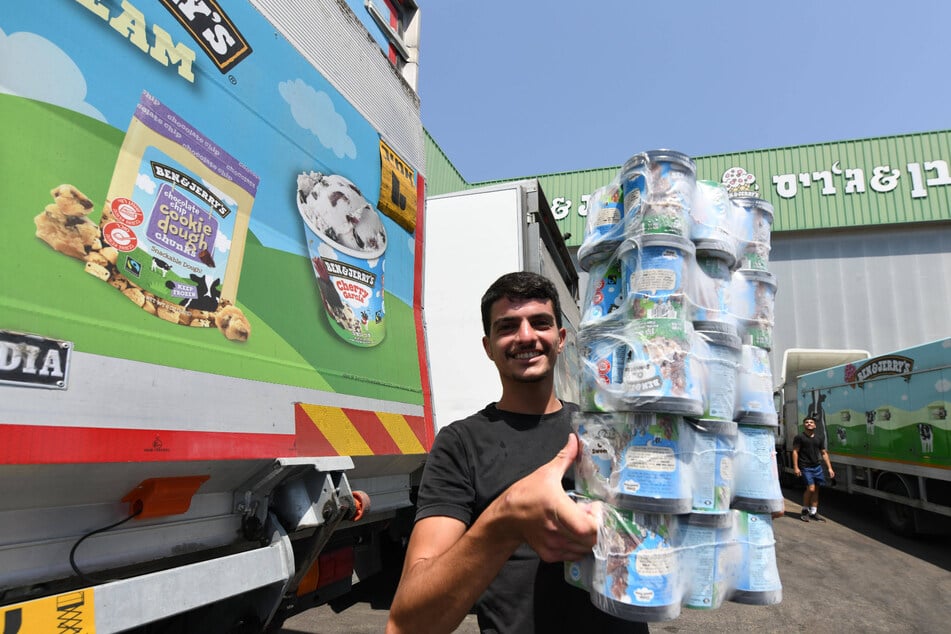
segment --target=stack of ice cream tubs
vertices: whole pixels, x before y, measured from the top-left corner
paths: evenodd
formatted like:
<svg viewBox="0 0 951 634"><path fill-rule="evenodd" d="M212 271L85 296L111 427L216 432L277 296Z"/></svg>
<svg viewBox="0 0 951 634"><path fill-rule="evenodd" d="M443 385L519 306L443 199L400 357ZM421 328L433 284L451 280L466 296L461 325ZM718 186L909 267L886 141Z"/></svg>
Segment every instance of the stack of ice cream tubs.
<svg viewBox="0 0 951 634"><path fill-rule="evenodd" d="M768 605L781 601L781 586L776 565L771 514L784 508L776 469L773 428L777 425L769 361L776 283L767 269L772 208L760 198L731 198L723 185L697 179L693 159L672 150L655 150L632 156L612 182L591 194L586 234L578 254L580 267L589 273L579 330L582 409L573 422L583 449L575 470L578 497L598 502L602 518L598 542L590 559L566 565L566 580L588 590L596 607L631 621L662 621L678 617L682 606L714 609L725 600Z"/></svg>

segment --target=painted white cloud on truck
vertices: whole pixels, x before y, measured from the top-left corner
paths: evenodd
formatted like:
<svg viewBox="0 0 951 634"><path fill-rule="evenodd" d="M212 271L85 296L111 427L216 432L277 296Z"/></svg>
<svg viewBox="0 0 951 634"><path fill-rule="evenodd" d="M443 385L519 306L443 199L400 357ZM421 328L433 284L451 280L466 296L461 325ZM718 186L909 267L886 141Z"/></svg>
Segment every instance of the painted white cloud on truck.
<svg viewBox="0 0 951 634"><path fill-rule="evenodd" d="M146 173L139 173L136 179L136 187L150 195L154 195L157 185L153 179Z"/></svg>
<svg viewBox="0 0 951 634"><path fill-rule="evenodd" d="M231 246L231 240L225 235L219 231L216 235L214 246L215 250L222 253L229 253Z"/></svg>
<svg viewBox="0 0 951 634"><path fill-rule="evenodd" d="M951 380L945 379L940 379L935 383L935 388L938 393L943 393L951 391Z"/></svg>
<svg viewBox="0 0 951 634"><path fill-rule="evenodd" d="M82 71L64 51L45 38L29 32L19 32L8 35L0 29L0 59L4 60L0 68L0 92L45 102L66 108L105 122L106 118L100 111L85 101L87 93L87 84Z"/></svg>
<svg viewBox="0 0 951 634"><path fill-rule="evenodd" d="M282 98L291 106L291 113L298 125L314 134L323 145L332 151L339 159L344 157L355 159L357 155L355 143L348 134L346 120L337 112L329 95L325 92L316 90L301 79L281 82L278 87Z"/></svg>

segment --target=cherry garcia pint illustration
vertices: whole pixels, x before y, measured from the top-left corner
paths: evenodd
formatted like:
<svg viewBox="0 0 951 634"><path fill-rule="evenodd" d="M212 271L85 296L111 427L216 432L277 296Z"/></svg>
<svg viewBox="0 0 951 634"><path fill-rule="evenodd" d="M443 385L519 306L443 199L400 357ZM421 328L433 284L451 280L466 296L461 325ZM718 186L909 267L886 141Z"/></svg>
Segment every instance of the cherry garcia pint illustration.
<svg viewBox="0 0 951 634"><path fill-rule="evenodd" d="M297 205L302 218L308 247L322 301L331 329L344 341L359 347L377 346L385 338L384 275L387 235L379 214L368 202L354 183L341 175L306 172L297 175Z"/></svg>

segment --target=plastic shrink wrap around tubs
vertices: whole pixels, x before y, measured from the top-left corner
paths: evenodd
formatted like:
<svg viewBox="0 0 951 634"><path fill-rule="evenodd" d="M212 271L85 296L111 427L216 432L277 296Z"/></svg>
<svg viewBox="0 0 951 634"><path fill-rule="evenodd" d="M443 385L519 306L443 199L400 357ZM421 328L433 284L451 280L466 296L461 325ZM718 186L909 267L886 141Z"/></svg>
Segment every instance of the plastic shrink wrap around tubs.
<svg viewBox="0 0 951 634"><path fill-rule="evenodd" d="M585 237L578 253L580 267L589 273L579 331L582 410L572 422L582 447L575 471L578 503L597 503L602 521L598 541L591 558L565 565L565 580L590 592L592 602L602 610L631 621L662 621L677 618L682 608L715 609L725 601L763 605L781 602L782 589L776 564L771 518L784 508L777 472L773 434L777 423L769 364L776 282L768 270L772 206L758 197L732 197L724 185L698 179L692 158L672 150L655 150L636 154L621 168L614 180L592 194Z"/></svg>

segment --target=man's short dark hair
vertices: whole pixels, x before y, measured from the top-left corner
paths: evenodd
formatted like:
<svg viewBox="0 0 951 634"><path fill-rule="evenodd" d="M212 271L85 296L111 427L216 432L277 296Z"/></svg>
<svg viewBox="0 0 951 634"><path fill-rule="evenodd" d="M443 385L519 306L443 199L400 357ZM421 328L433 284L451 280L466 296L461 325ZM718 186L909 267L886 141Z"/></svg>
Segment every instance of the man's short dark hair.
<svg viewBox="0 0 951 634"><path fill-rule="evenodd" d="M815 424L817 423L816 419L813 415L808 415L803 419L803 423L804 425L807 421L811 421Z"/></svg>
<svg viewBox="0 0 951 634"><path fill-rule="evenodd" d="M484 333L488 335L491 327L490 318L491 309L494 303L503 298L507 298L511 300L537 300L542 301L551 300L553 307L557 327L562 328L562 317L558 293L554 284L547 278L538 274L529 272L512 272L504 275L497 279L487 290L481 300L481 311Z"/></svg>

